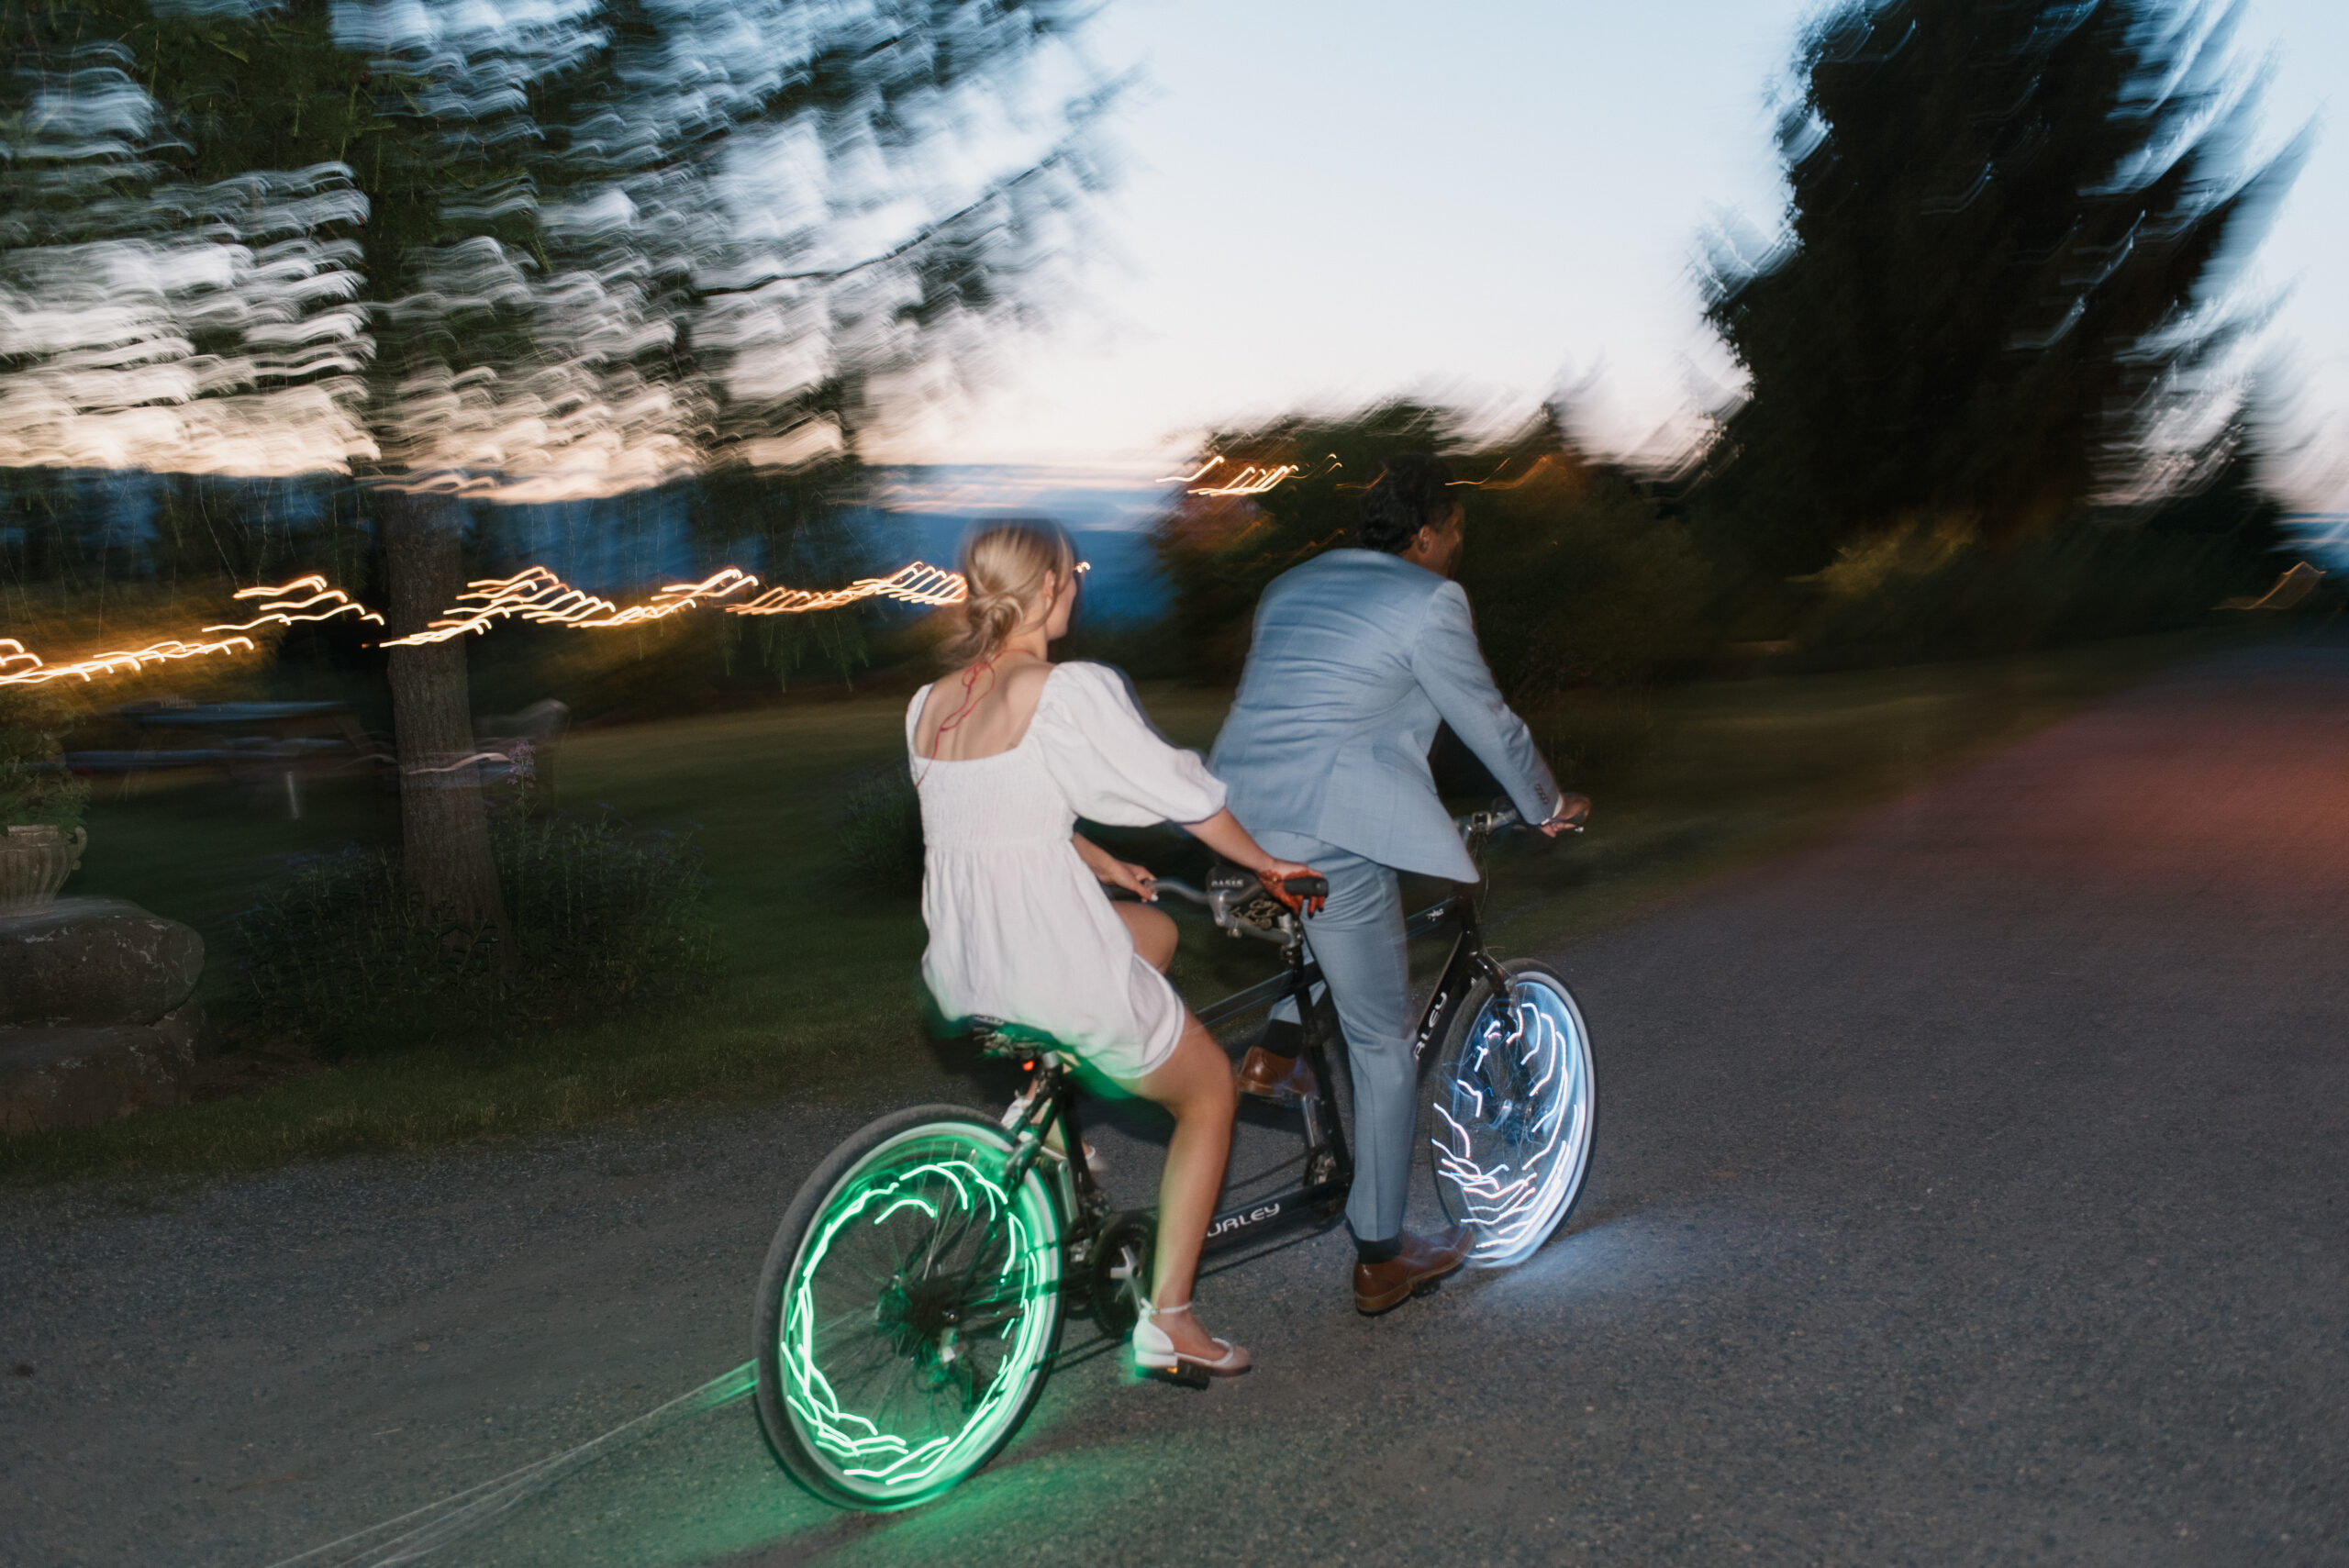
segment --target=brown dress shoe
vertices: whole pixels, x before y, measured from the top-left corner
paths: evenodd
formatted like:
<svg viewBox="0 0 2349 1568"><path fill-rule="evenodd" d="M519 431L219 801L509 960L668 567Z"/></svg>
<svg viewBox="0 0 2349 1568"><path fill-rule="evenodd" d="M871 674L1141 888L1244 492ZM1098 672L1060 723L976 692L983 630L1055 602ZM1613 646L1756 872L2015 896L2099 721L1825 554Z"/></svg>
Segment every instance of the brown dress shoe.
<svg viewBox="0 0 2349 1568"><path fill-rule="evenodd" d="M1318 1092L1318 1082L1310 1065L1300 1057L1286 1057L1275 1054L1260 1045L1250 1049L1238 1072L1238 1085L1241 1092L1283 1102L1310 1097Z"/></svg>
<svg viewBox="0 0 2349 1568"><path fill-rule="evenodd" d="M1475 1243L1466 1227L1454 1225L1433 1238L1423 1238L1406 1232L1399 1237L1400 1250L1396 1257L1378 1263L1356 1262L1353 1274L1353 1287L1357 1310L1368 1315L1381 1314L1400 1305L1408 1297L1462 1267Z"/></svg>

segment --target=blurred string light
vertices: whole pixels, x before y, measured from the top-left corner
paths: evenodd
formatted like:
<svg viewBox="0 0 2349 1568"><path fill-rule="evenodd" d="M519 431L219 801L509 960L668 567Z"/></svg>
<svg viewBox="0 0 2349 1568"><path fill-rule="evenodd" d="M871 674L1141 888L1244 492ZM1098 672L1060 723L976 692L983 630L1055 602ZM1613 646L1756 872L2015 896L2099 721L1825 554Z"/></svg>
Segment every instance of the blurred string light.
<svg viewBox="0 0 2349 1568"><path fill-rule="evenodd" d="M1264 494L1301 471L1297 464L1263 466L1246 465L1234 477L1216 484L1192 487L1187 494L1207 496L1243 496Z"/></svg>
<svg viewBox="0 0 2349 1568"><path fill-rule="evenodd" d="M0 639L0 686L36 685L74 677L88 682L103 675L131 673L155 664L205 655L252 650L255 645L249 637L234 636L215 641L193 643L177 639L166 639L138 650L103 652L64 664L49 664L14 639Z"/></svg>
<svg viewBox="0 0 2349 1568"><path fill-rule="evenodd" d="M482 633L500 618L518 617L532 623L569 625L584 628L607 628L651 622L758 585L758 579L729 566L700 583L663 587L647 603L623 608L613 601L571 587L545 567L534 566L507 578L471 581L456 606L421 631L383 642L385 647L424 646L469 633Z"/></svg>
<svg viewBox="0 0 2349 1568"><path fill-rule="evenodd" d="M15 639L0 639L0 685L37 685L65 679L94 680L103 675L132 673L154 665L201 656L254 650L254 641L241 634L272 625L286 626L351 615L380 626L383 617L328 585L323 576L312 575L278 586L264 585L238 591L233 596L239 601L258 600L258 614L249 621L204 627L202 642L170 638L139 649L105 651L62 664L48 663Z"/></svg>
<svg viewBox="0 0 2349 1568"><path fill-rule="evenodd" d="M1484 479L1449 481L1447 486L1497 490L1514 490L1524 486L1558 466L1554 454L1544 453L1538 456L1515 478L1502 479L1511 459L1505 458Z"/></svg>
<svg viewBox="0 0 2349 1568"><path fill-rule="evenodd" d="M1153 483L1184 485L1187 495L1217 497L1263 495L1291 478L1319 479L1344 468L1335 454L1329 454L1308 473L1302 464L1246 465L1229 477L1202 484L1229 460L1219 456L1209 458L1192 473L1161 476ZM1542 454L1513 478L1502 477L1512 459L1505 459L1482 479L1456 479L1447 482L1448 486L1511 491L1531 483L1556 466L1553 454ZM1360 491L1370 487L1365 484L1338 485L1341 491Z"/></svg>
<svg viewBox="0 0 2349 1568"><path fill-rule="evenodd" d="M271 624L290 626L297 622L323 621L346 614L355 615L362 621L382 625L384 618L337 590L328 587L324 576L312 574L278 587L262 586L237 591L232 596L239 600L260 599L259 614L252 621L204 628L206 634L245 632Z"/></svg>
<svg viewBox="0 0 2349 1568"><path fill-rule="evenodd" d="M417 647L480 632L507 618L593 629L645 624L709 604L737 615L769 616L819 612L877 597L932 607L959 603L965 595L965 581L956 573L916 560L890 575L861 579L839 589L824 591L775 586L737 605L720 602L762 587L758 577L729 566L697 583L666 585L643 603L628 606L572 587L544 567L534 566L507 578L471 581L454 606L418 633L383 641L384 647ZM238 590L235 599L258 602L252 620L203 628L206 640L164 639L139 649L102 652L66 663L49 663L14 639L0 638L0 686L39 684L61 679L89 680L200 656L253 651L256 645L245 631L351 616L380 627L384 618L313 574L282 585Z"/></svg>
<svg viewBox="0 0 2349 1568"><path fill-rule="evenodd" d="M961 602L965 595L965 580L956 573L917 561L886 577L861 579L843 588L828 592L778 586L743 604L726 606L728 614L760 616L803 613L837 608L867 597L884 597L930 607ZM1087 563L1079 563L1078 571L1085 571Z"/></svg>
<svg viewBox="0 0 2349 1568"><path fill-rule="evenodd" d="M1213 497L1235 497L1263 495L1293 477L1320 478L1343 468L1335 454L1330 454L1308 474L1303 465L1296 463L1244 465L1229 477L1200 484L1229 460L1218 455L1208 459L1191 473L1160 476L1154 483L1184 485L1186 495Z"/></svg>

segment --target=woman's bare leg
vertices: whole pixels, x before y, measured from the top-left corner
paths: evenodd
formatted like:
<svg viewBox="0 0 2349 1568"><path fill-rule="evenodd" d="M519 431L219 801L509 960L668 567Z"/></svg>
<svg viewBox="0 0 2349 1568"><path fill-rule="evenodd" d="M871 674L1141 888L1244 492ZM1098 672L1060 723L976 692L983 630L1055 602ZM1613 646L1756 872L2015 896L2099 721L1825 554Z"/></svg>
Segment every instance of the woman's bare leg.
<svg viewBox="0 0 2349 1568"><path fill-rule="evenodd" d="M1127 926L1137 953L1163 973L1167 970L1177 945L1178 930L1173 918L1162 910L1140 903L1119 901L1112 906Z"/></svg>
<svg viewBox="0 0 2349 1568"><path fill-rule="evenodd" d="M1168 1108L1176 1121L1162 1176L1152 1300L1162 1307L1191 1301L1201 1248L1224 1178L1236 1109L1235 1078L1230 1061L1203 1026L1186 1013L1185 1031L1171 1057L1134 1085L1140 1094ZM1220 1353L1195 1311L1161 1318L1159 1324L1181 1352L1213 1359Z"/></svg>
<svg viewBox="0 0 2349 1568"><path fill-rule="evenodd" d="M1176 948L1179 933L1174 920L1163 911L1140 903L1120 901L1111 905L1127 926L1137 953L1162 973L1166 971ZM1046 1145L1055 1152L1065 1152L1057 1121L1046 1134ZM1141 1085L1130 1084L1125 1087L1148 1098L1161 1099Z"/></svg>

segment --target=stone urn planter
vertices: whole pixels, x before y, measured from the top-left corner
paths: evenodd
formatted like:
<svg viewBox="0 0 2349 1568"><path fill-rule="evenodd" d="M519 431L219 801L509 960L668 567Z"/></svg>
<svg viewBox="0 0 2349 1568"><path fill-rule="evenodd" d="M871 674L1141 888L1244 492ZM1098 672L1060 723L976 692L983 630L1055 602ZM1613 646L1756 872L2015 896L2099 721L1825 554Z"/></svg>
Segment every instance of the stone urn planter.
<svg viewBox="0 0 2349 1568"><path fill-rule="evenodd" d="M76 828L70 838L54 826L11 826L0 839L0 912L19 912L51 905L67 878L78 868L87 840L86 828Z"/></svg>

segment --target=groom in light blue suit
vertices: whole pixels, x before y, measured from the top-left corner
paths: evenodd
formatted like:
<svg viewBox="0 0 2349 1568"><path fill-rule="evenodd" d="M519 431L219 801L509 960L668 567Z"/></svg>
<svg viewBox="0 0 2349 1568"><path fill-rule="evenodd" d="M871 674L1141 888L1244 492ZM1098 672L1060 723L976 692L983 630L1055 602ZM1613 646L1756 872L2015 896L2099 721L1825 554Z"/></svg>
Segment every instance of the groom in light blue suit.
<svg viewBox="0 0 2349 1568"><path fill-rule="evenodd" d="M1381 1313L1463 1263L1471 1241L1460 1229L1426 1239L1401 1230L1418 1110L1398 871L1467 881L1477 874L1435 789L1428 758L1440 722L1448 725L1501 784L1525 819L1551 834L1581 825L1589 801L1561 793L1523 722L1503 702L1479 650L1465 594L1452 579L1464 542L1464 515L1445 464L1424 455L1392 460L1364 497L1358 548L1330 550L1279 576L1263 594L1240 690L1209 761L1230 789L1229 806L1270 854L1315 866L1330 879L1329 904L1308 922L1308 943L1321 969L1346 1039L1354 1093L1356 1169L1346 1213L1359 1249L1353 1285L1359 1309ZM1280 1099L1311 1090L1311 1071L1294 1058L1300 1040L1295 1014L1285 1004L1241 1069L1242 1090Z"/></svg>

